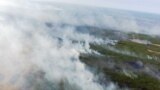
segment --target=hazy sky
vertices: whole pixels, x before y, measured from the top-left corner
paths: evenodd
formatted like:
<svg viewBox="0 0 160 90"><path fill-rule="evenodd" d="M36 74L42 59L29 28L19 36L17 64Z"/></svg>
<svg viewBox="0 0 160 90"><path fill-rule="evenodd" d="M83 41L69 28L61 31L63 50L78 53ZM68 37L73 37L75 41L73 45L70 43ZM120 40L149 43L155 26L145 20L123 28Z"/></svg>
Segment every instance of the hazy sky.
<svg viewBox="0 0 160 90"><path fill-rule="evenodd" d="M159 13L160 15L160 0L53 0L54 1L60 2L71 3L81 4L90 5L99 6L106 7L117 8L122 9L133 10L146 12ZM49 0L51 1L53 1L51 0Z"/></svg>
<svg viewBox="0 0 160 90"><path fill-rule="evenodd" d="M0 7L1 5L12 4L9 2L19 3L17 2L24 1L45 1L43 2L52 1L50 2L54 1L59 2L69 3L73 3L87 5L97 6L104 7L108 7L122 9L132 10L139 11L148 12L155 13L159 13L160 15L160 0L0 0Z"/></svg>

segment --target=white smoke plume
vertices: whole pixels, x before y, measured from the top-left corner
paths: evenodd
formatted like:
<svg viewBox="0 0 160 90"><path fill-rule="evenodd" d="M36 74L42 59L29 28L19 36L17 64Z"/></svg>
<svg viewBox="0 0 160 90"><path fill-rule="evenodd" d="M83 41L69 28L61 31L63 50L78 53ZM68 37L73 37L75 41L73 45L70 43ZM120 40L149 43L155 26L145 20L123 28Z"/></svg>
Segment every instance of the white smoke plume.
<svg viewBox="0 0 160 90"><path fill-rule="evenodd" d="M0 0L0 90L113 90L116 88L114 84L105 87L97 83L94 74L88 70L87 71L85 64L79 61L79 56L80 52L86 52L90 51L89 47L89 43L94 41L99 42L103 41L96 38L87 34L81 34L75 31L75 25L84 25L104 27L108 27L118 29L126 31L141 32L141 30L135 18L125 19L129 17L120 18L116 17L113 15L107 15L104 9L100 9L84 7L76 6L73 5L71 6L63 4L55 4L49 0L43 1L45 0ZM160 27L156 27L154 30L155 34L160 33L156 29ZM62 24L67 24L70 25L66 27ZM73 40L78 41L77 43L73 43ZM123 14L119 16L119 17L123 16ZM84 43L80 41L86 41ZM148 32L153 32L151 31L145 31Z"/></svg>
<svg viewBox="0 0 160 90"><path fill-rule="evenodd" d="M83 25L94 26L103 28L107 28L111 29L120 30L126 32L132 32L149 34L154 35L160 35L159 28L160 22L160 15L144 13L135 12L119 10L103 8L92 7L76 5L65 4L55 3L54 1L50 0L5 0L1 0L2 4L1 6L7 6L10 7L9 10L10 14L12 10L10 9L17 8L20 10L13 10L12 14L13 13L17 14L17 13L22 15L22 17L24 13L25 15L29 14L33 18L35 19L51 21L53 23L60 23L72 25ZM9 9L5 9L2 7L1 10L6 12ZM49 15L43 15L47 13ZM38 18L41 17L41 19ZM16 5L19 4L18 6Z"/></svg>
<svg viewBox="0 0 160 90"><path fill-rule="evenodd" d="M40 4L33 2L25 0L21 1L15 0L10 0L5 1L1 0L2 3L0 5L1 9L0 10L0 90L114 90L115 86L112 84L108 87L102 86L96 82L96 79L93 74L88 70L86 68L84 64L80 62L79 57L80 52L84 52L89 51L89 43L97 39L86 34L80 34L74 31L74 27L69 27L61 28L59 25L48 27L45 22L61 22L62 17L69 17L69 15L58 15L58 12L63 10L53 6ZM81 41L85 41L84 45L80 42L73 44L72 40Z"/></svg>

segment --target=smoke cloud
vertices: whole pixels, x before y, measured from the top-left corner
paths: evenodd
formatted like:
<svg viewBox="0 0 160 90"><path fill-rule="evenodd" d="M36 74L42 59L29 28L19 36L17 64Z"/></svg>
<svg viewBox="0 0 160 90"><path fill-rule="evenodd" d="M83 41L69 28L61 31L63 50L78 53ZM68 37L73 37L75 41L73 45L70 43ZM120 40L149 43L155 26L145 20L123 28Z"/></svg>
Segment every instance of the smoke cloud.
<svg viewBox="0 0 160 90"><path fill-rule="evenodd" d="M137 22L135 18L129 18L129 16L121 17L123 14L115 16L117 12L108 11L108 10L93 8L70 5L58 4L49 2L45 2L30 0L1 0L0 3L0 63L0 90L115 90L116 86L112 83L105 87L96 82L98 78L96 78L94 74L86 68L85 64L81 63L79 59L79 54L81 53L92 52L89 48L89 42L103 42L103 40L87 34L81 33L76 32L75 27L76 26L82 25L112 28L129 32L142 32L142 29ZM151 30L145 32L155 34L159 33L159 27L153 27L153 31ZM112 12L113 15L108 13L108 12ZM66 23L69 26L65 26ZM74 40L77 43L73 43ZM152 26L149 27L152 28Z"/></svg>
<svg viewBox="0 0 160 90"><path fill-rule="evenodd" d="M42 6L42 4L35 3L31 3L31 1L24 1L22 2L18 2L18 4L14 3L11 4L1 5L0 16L0 58L1 56L0 63L0 89L3 90L111 90L115 89L114 85L112 84L107 88L97 83L97 79L93 74L93 73L88 70L84 64L80 62L79 57L80 52L89 52L89 43L94 41L100 41L94 37L87 34L80 34L75 31L73 26L66 27L62 27L55 23L62 23L62 17L68 17L71 15L63 16L59 17L58 12L63 10L59 8L47 5ZM73 43L73 40L78 41L77 43ZM81 43L82 40L86 43ZM69 22L73 23L72 21Z"/></svg>

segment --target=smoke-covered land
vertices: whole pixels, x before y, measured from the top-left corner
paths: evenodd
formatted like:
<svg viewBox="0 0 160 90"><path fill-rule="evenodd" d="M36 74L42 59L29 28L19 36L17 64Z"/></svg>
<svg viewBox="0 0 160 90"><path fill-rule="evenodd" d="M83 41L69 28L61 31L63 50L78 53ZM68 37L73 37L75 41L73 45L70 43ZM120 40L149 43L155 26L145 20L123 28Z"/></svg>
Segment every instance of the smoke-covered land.
<svg viewBox="0 0 160 90"><path fill-rule="evenodd" d="M128 11L105 8L84 6L59 3L56 3L49 0L44 1L42 0L2 0L0 6L0 90L160 90L160 15L145 13Z"/></svg>

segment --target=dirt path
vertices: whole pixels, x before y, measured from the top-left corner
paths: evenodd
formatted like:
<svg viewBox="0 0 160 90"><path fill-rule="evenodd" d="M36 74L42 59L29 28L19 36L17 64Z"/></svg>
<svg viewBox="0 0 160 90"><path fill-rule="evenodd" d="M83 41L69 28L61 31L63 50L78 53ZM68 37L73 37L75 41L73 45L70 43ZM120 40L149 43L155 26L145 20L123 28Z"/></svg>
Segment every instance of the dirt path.
<svg viewBox="0 0 160 90"><path fill-rule="evenodd" d="M155 53L155 54L159 54L160 56L160 52L155 51L148 49L148 52Z"/></svg>
<svg viewBox="0 0 160 90"><path fill-rule="evenodd" d="M150 44L152 45L160 47L160 44Z"/></svg>

